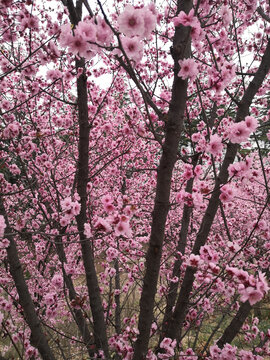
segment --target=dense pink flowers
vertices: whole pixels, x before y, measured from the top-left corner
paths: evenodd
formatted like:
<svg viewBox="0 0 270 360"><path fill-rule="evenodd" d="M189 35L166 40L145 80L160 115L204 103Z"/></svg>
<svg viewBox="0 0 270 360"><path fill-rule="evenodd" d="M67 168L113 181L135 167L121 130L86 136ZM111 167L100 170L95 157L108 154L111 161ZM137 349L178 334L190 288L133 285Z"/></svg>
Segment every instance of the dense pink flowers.
<svg viewBox="0 0 270 360"><path fill-rule="evenodd" d="M248 301L253 305L262 299L268 292L270 288L269 287L265 275L261 271L256 278L252 275L251 275L246 271L232 267L227 266L226 269L227 273L238 283L238 291L241 296L240 300L243 302Z"/></svg>
<svg viewBox="0 0 270 360"><path fill-rule="evenodd" d="M140 9L137 9L130 5L127 5L124 10L119 16L118 19L119 31L128 37L138 36L140 38L148 38L154 29L156 25L156 16L153 11L151 7L144 7Z"/></svg>
<svg viewBox="0 0 270 360"><path fill-rule="evenodd" d="M127 37L122 37L121 39L123 47L125 51L127 56L136 63L140 61L143 55L143 45L138 37L129 38Z"/></svg>
<svg viewBox="0 0 270 360"><path fill-rule="evenodd" d="M118 19L119 31L123 33L125 35L129 37L136 36L142 36L145 30L144 29L144 20L140 9L136 9L131 5L127 5L124 11L119 15Z"/></svg>
<svg viewBox="0 0 270 360"><path fill-rule="evenodd" d="M165 353L159 353L158 356L159 359L169 359L174 356L175 352L174 349L176 345L176 340L172 340L171 338L164 338L160 344L160 348L165 350Z"/></svg>
<svg viewBox="0 0 270 360"><path fill-rule="evenodd" d="M4 236L4 232L6 227L4 216L0 215L0 238Z"/></svg>
<svg viewBox="0 0 270 360"><path fill-rule="evenodd" d="M211 153L211 154L215 156L221 154L223 147L222 142L222 138L221 138L216 134L212 135L211 134L209 144L207 145L206 150Z"/></svg>
<svg viewBox="0 0 270 360"><path fill-rule="evenodd" d="M173 18L173 22L175 26L178 26L180 24L184 25L185 26L192 26L198 21L196 17L194 17L194 9L191 9L189 13L187 14L183 11L181 11L177 17Z"/></svg>
<svg viewBox="0 0 270 360"><path fill-rule="evenodd" d="M223 202L227 202L232 201L234 193L233 194L233 190L232 187L227 184L225 185L221 188L221 193L219 199Z"/></svg>
<svg viewBox="0 0 270 360"><path fill-rule="evenodd" d="M198 67L194 59L188 58L187 59L179 60L180 70L178 74L178 76L182 78L184 80L188 78L192 79L193 81L196 77L198 73Z"/></svg>
<svg viewBox="0 0 270 360"><path fill-rule="evenodd" d="M246 141L252 132L253 132L257 129L258 123L256 119L255 118L251 116L247 116L244 121L239 122L232 125L230 129L229 136L229 140L233 143L240 143Z"/></svg>
<svg viewBox="0 0 270 360"><path fill-rule="evenodd" d="M257 119L256 119L252 116L249 116L245 117L245 123L250 132L252 132L256 131L257 127L258 127L258 123Z"/></svg>

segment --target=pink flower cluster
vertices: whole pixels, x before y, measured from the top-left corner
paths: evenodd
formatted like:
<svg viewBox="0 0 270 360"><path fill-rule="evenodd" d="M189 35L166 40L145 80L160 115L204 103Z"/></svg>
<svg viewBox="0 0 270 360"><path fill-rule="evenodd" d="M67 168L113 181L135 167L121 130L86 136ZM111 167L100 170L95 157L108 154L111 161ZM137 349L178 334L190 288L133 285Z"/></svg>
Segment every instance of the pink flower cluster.
<svg viewBox="0 0 270 360"><path fill-rule="evenodd" d="M231 187L227 184L225 185L221 188L221 193L219 199L223 202L228 202L232 201L233 197L233 191L232 187Z"/></svg>
<svg viewBox="0 0 270 360"><path fill-rule="evenodd" d="M156 25L156 19L155 8L153 4L153 6L144 7L139 9L134 8L132 5L127 5L124 10L119 16L118 19L119 31L129 38L136 36L140 38L149 38Z"/></svg>
<svg viewBox="0 0 270 360"><path fill-rule="evenodd" d="M4 233L6 226L5 220L3 215L0 215L0 238L4 236Z"/></svg>
<svg viewBox="0 0 270 360"><path fill-rule="evenodd" d="M68 47L70 52L74 54L83 57L88 60L95 56L98 53L99 49L97 45L105 46L109 45L112 40L113 35L110 28L106 23L104 19L98 17L94 19L86 19L79 22L73 33L69 24L66 24L61 27L61 32L59 40L60 45L64 47Z"/></svg>
<svg viewBox="0 0 270 360"><path fill-rule="evenodd" d="M178 76L182 78L184 80L188 78L190 78L190 80L194 80L196 77L198 73L198 68L197 64L194 59L190 58L185 58L187 59L179 60L178 62L180 66L180 71L178 72Z"/></svg>
<svg viewBox="0 0 270 360"><path fill-rule="evenodd" d="M160 344L160 348L165 350L167 352L165 353L158 353L158 358L161 359L169 359L173 357L175 353L174 349L176 346L176 340L172 340L171 338L164 338Z"/></svg>
<svg viewBox="0 0 270 360"><path fill-rule="evenodd" d="M103 196L101 200L103 205L106 212L109 213L113 211L114 211L115 207L114 208L113 201L114 201L111 195L110 194L106 194L108 195Z"/></svg>
<svg viewBox="0 0 270 360"><path fill-rule="evenodd" d="M223 147L222 142L222 138L220 137L216 134L210 136L210 140L207 146L206 145L206 150L214 156L220 155L222 151Z"/></svg>
<svg viewBox="0 0 270 360"><path fill-rule="evenodd" d="M258 126L258 121L252 116L247 116L244 121L239 122L235 123L231 126L228 138L233 143L238 143L238 144L242 142L247 141L250 134L256 130Z"/></svg>
<svg viewBox="0 0 270 360"><path fill-rule="evenodd" d="M84 225L84 236L85 234L86 238L90 238L92 235L91 228L90 224L86 223Z"/></svg>
<svg viewBox="0 0 270 360"><path fill-rule="evenodd" d="M201 33L201 28L200 23L197 17L195 16L194 15L194 9L191 9L189 13L187 14L183 11L180 12L177 17L173 18L173 20L174 26L178 26L181 24L184 26L190 26L191 28L191 37L195 40L197 40L199 37Z"/></svg>
<svg viewBox="0 0 270 360"><path fill-rule="evenodd" d="M238 290L241 296L240 300L243 302L249 301L251 305L253 305L262 299L267 292L269 291L269 287L266 280L265 275L260 271L256 279L253 275L249 275L247 271L237 269L237 268L227 266L226 271L239 283Z"/></svg>
<svg viewBox="0 0 270 360"><path fill-rule="evenodd" d="M228 172L230 177L238 177L240 178L245 177L249 177L249 175L251 175L250 171L252 159L248 157L246 157L245 160L232 164L229 165Z"/></svg>
<svg viewBox="0 0 270 360"><path fill-rule="evenodd" d="M122 13L119 15L118 20L119 31L126 36L121 36L121 42L124 50L127 56L136 63L140 61L143 55L143 45L141 41L144 38L149 38L156 25L156 12L154 4L152 4L147 7L144 7L139 9L135 8L131 5L127 5Z"/></svg>
<svg viewBox="0 0 270 360"><path fill-rule="evenodd" d="M14 138L14 137L18 136L20 131L20 127L19 123L15 122L11 122L13 123L8 124L6 128L4 129L3 133L3 137L6 139Z"/></svg>
<svg viewBox="0 0 270 360"><path fill-rule="evenodd" d="M211 346L210 349L211 360L233 360L237 359L242 360L263 360L264 358L259 355L255 355L250 351L244 350L240 350L238 354L237 353L237 347L233 346L229 344L225 344L225 346L221 349L216 345Z"/></svg>
<svg viewBox="0 0 270 360"><path fill-rule="evenodd" d="M115 224L115 232L116 236L122 236L130 238L132 235L132 234L129 222L129 218L125 215L119 215L121 216L116 215L114 219L113 224Z"/></svg>
<svg viewBox="0 0 270 360"><path fill-rule="evenodd" d="M64 212L64 216L61 217L60 222L61 226L66 226L70 223L72 219L80 213L81 206L78 201L74 201L74 203L71 199L71 197L68 197L61 201L61 205L62 209Z"/></svg>

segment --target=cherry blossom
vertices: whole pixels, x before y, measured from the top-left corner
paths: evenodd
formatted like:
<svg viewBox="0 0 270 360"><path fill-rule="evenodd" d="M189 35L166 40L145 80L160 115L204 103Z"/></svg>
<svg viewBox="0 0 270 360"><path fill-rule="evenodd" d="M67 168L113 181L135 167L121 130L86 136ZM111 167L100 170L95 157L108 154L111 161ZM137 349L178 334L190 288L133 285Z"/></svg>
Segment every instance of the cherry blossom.
<svg viewBox="0 0 270 360"><path fill-rule="evenodd" d="M198 68L197 64L194 59L188 58L187 59L179 60L180 70L178 74L178 76L182 78L184 80L188 78L192 79L193 81L196 77L198 73Z"/></svg>

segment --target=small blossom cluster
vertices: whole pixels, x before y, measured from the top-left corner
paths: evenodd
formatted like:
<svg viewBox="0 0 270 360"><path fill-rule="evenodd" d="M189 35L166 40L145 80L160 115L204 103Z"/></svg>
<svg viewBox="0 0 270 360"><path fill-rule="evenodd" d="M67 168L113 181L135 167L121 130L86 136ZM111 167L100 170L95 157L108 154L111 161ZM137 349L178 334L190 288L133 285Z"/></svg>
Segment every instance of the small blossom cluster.
<svg viewBox="0 0 270 360"><path fill-rule="evenodd" d="M226 270L230 276L231 275L235 281L239 283L238 290L241 296L240 300L243 302L248 301L252 305L253 305L262 299L267 292L269 291L269 287L266 280L265 275L260 271L256 279L253 275L249 275L247 271L237 269L237 268L226 266Z"/></svg>
<svg viewBox="0 0 270 360"><path fill-rule="evenodd" d="M240 144L240 143L248 140L248 138L252 132L256 131L256 130L258 126L258 121L252 116L247 116L244 121L232 124L230 130L228 137L231 142L234 143Z"/></svg>
<svg viewBox="0 0 270 360"><path fill-rule="evenodd" d="M5 129L4 128L3 135L4 139L11 139L19 135L20 130L20 126L18 122L13 122L9 124L8 124Z"/></svg>
<svg viewBox="0 0 270 360"><path fill-rule="evenodd" d="M229 202L233 200L233 197L234 193L232 187L227 184L225 185L221 188L221 193L219 197L220 201L224 203L225 202Z"/></svg>
<svg viewBox="0 0 270 360"><path fill-rule="evenodd" d="M214 67L209 68L207 71L209 80L208 83L209 87L219 94L220 93L229 85L234 78L235 76L235 66L234 64L229 62L225 62L218 70Z"/></svg>
<svg viewBox="0 0 270 360"><path fill-rule="evenodd" d="M163 349L164 349L165 353L158 353L158 359L170 359L174 356L175 352L174 350L176 346L176 340L172 340L171 338L164 338L160 344L160 348Z"/></svg>
<svg viewBox="0 0 270 360"><path fill-rule="evenodd" d="M226 343L222 349L221 349L216 345L211 346L210 349L211 360L233 360L237 359L242 360L264 360L262 359L264 358L259 355L253 355L251 351L244 350L240 350L238 354L237 355L238 350L236 346L233 346L227 343L227 345Z"/></svg>
<svg viewBox="0 0 270 360"><path fill-rule="evenodd" d="M74 54L83 57L88 60L94 57L99 51L98 45L102 46L106 46L111 43L113 34L110 28L106 23L104 19L98 17L94 19L87 19L80 21L73 32L69 24L66 24L61 27L61 32L59 42L62 47L68 47L70 52Z"/></svg>
<svg viewBox="0 0 270 360"><path fill-rule="evenodd" d="M4 235L4 233L6 226L5 220L3 215L0 215L0 237L1 239Z"/></svg>
<svg viewBox="0 0 270 360"><path fill-rule="evenodd" d="M250 157L246 157L245 160L232 164L229 165L228 170L229 176L231 177L244 178L242 177L248 178L251 176L251 172L250 171L252 160Z"/></svg>
<svg viewBox="0 0 270 360"><path fill-rule="evenodd" d="M207 151L214 156L217 156L221 154L223 147L222 142L222 138L216 134L210 136L210 140L206 147L206 151Z"/></svg>
<svg viewBox="0 0 270 360"><path fill-rule="evenodd" d="M197 64L195 60L191 58L186 58L182 60L179 60L178 62L180 67L180 71L178 72L178 76L182 78L184 80L189 78L190 80L194 80L196 77L198 73L198 68Z"/></svg>
<svg viewBox="0 0 270 360"><path fill-rule="evenodd" d="M135 8L131 5L127 5L122 13L118 16L118 20L119 31L126 36L121 36L121 42L124 50L127 56L137 64L142 58L143 54L143 45L141 40L145 38L148 39L151 35L152 31L155 29L157 18L156 10L154 4L150 4L148 7L144 7L139 9Z"/></svg>
<svg viewBox="0 0 270 360"><path fill-rule="evenodd" d="M174 26L178 26L181 24L184 26L190 26L191 28L191 37L195 40L198 38L201 32L201 28L200 23L197 17L195 16L194 15L194 9L191 9L189 13L187 15L184 11L180 11L180 12L177 17L173 18L173 20Z"/></svg>
<svg viewBox="0 0 270 360"><path fill-rule="evenodd" d="M61 201L61 206L64 213L65 214L61 217L60 222L61 226L67 226L69 223L70 225L71 220L80 213L81 206L78 201L73 201L72 202L71 197L68 197Z"/></svg>
<svg viewBox="0 0 270 360"><path fill-rule="evenodd" d="M145 7L138 9L135 8L131 5L127 5L122 13L119 15L118 20L119 31L123 33L126 36L131 38L135 36L141 39L145 38L149 38L156 25L156 12L154 4L152 4L147 7Z"/></svg>

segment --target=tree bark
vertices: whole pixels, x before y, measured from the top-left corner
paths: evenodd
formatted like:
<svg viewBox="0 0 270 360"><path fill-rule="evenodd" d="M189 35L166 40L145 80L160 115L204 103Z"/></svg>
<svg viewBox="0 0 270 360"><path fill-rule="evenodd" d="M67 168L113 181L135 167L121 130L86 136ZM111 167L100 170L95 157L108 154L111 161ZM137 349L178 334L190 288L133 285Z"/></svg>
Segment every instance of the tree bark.
<svg viewBox="0 0 270 360"><path fill-rule="evenodd" d="M248 300L244 303L242 303L237 313L225 330L223 334L216 344L219 348L223 348L223 346L227 343L231 343L237 334L238 334L242 327L244 323L252 308Z"/></svg>
<svg viewBox="0 0 270 360"><path fill-rule="evenodd" d="M190 57L190 29L184 26L180 26L176 28L173 42L173 46L171 50L174 61L174 79L172 91L172 96L169 108L168 117L165 132L165 141L162 150L162 154L157 172L157 181L155 201L152 217L152 224L148 251L146 257L146 269L140 303L140 311L138 328L139 332L135 346L133 360L140 360L145 358L147 351L153 314L154 302L157 286L166 221L169 208L169 202L172 174L175 163L177 159L178 147L182 130L187 96L187 89L188 81L178 77L179 67L178 60ZM182 10L188 13L192 7L192 0L181 1L181 6L178 11Z"/></svg>
<svg viewBox="0 0 270 360"><path fill-rule="evenodd" d="M80 197L81 208L80 213L76 218L81 244L82 255L86 278L91 310L93 318L93 325L95 344L97 349L103 350L107 360L109 358L108 347L104 314L94 261L92 247L90 241L84 236L84 225L87 221L87 217L86 213L87 207L87 192L86 190L88 179L89 147L89 134L90 130L88 118L87 78L85 72L85 63L84 59L76 60L76 69L83 69L83 73L79 77L77 81L78 114L79 122L79 134L77 176L77 191Z"/></svg>
<svg viewBox="0 0 270 360"><path fill-rule="evenodd" d="M201 247L205 245L208 236L219 205L220 186L228 181L228 166L233 163L236 156L239 145L230 143L229 142L223 163L219 174L216 179L214 189L205 214L202 221L192 252L196 255L198 255ZM192 267L187 267L184 278L173 315L167 326L164 336L170 338L179 340L181 336L181 332L183 324L188 308L190 295L192 290L196 269ZM236 118L235 122L239 122L249 115L249 108L257 92L270 69L270 39L259 67L253 79L246 90L238 107Z"/></svg>
<svg viewBox="0 0 270 360"><path fill-rule="evenodd" d="M4 216L6 224L5 236L9 241L9 245L7 249L7 256L11 275L14 281L19 297L19 302L22 308L25 319L31 331L31 344L37 348L43 360L54 360L55 358L44 333L42 328L38 317L36 313L35 307L28 289L23 272L22 266L20 262L18 253L16 243L12 235L8 235L12 233L12 229L10 228L8 219L2 198L0 198L0 214Z"/></svg>
<svg viewBox="0 0 270 360"><path fill-rule="evenodd" d="M187 243L188 228L189 228L191 214L193 208L185 204L183 210L181 222L181 228L180 232L177 246L176 251L182 253L180 254L184 256ZM167 303L163 320L162 326L162 330L160 340L161 342L163 332L165 331L167 322L171 318L174 306L176 301L178 288L179 286L179 281L177 282L171 282L169 288L167 299ZM176 259L174 263L172 277L176 277L180 278L181 272L181 267L183 260L179 258ZM192 194L192 189L194 180L194 177L188 180L185 191Z"/></svg>

